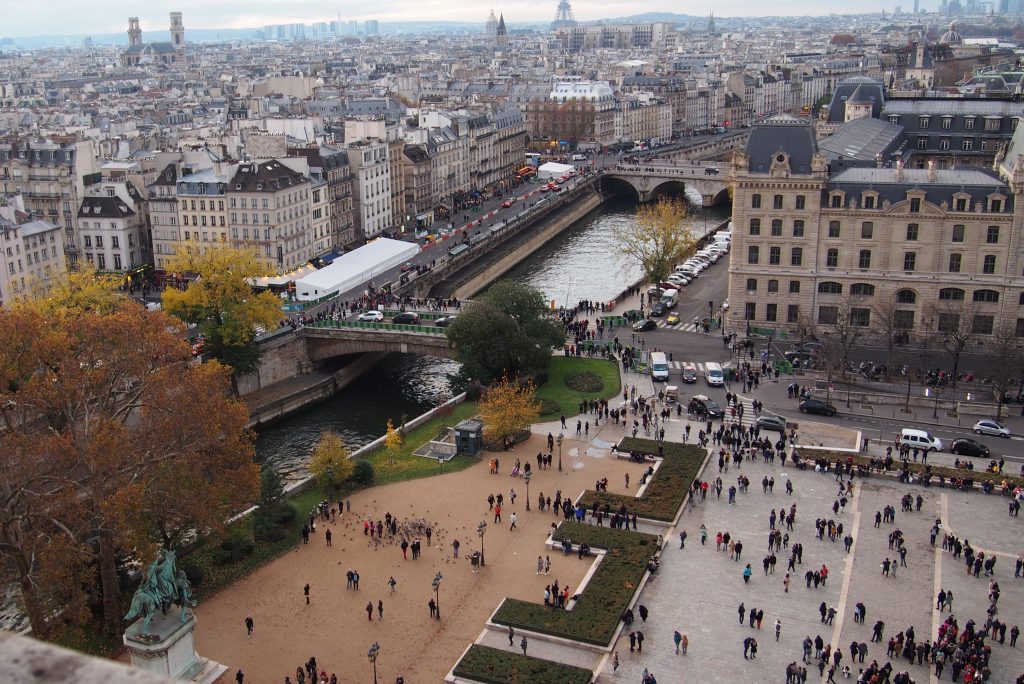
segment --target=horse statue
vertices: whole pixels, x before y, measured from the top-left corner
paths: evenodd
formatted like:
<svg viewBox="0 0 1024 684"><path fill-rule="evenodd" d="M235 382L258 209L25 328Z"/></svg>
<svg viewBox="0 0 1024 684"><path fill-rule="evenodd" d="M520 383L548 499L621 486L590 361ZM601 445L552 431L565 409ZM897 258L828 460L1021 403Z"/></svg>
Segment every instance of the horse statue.
<svg viewBox="0 0 1024 684"><path fill-rule="evenodd" d="M176 553L172 550L166 550L147 567L144 578L132 599L130 610L124 619L128 621L141 617L143 621L140 636L149 636L149 627L157 610L165 614L172 603L181 606L180 618L182 623L187 622L187 608L194 608L197 602L192 599L191 586L185 572L176 568Z"/></svg>

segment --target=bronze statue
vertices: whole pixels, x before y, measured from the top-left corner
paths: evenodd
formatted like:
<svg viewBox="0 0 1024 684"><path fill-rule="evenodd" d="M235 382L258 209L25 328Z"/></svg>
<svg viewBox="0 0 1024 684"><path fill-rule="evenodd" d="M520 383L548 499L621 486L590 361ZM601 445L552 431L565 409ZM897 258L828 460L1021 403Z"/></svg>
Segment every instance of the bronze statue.
<svg viewBox="0 0 1024 684"><path fill-rule="evenodd" d="M158 608L165 615L173 602L181 607L180 619L184 623L187 619L187 608L197 605L191 595L191 586L184 571L176 569L176 553L172 550L167 550L148 566L141 584L133 596L130 608L124 619L130 621L141 617L143 621L139 637L149 637L149 627Z"/></svg>

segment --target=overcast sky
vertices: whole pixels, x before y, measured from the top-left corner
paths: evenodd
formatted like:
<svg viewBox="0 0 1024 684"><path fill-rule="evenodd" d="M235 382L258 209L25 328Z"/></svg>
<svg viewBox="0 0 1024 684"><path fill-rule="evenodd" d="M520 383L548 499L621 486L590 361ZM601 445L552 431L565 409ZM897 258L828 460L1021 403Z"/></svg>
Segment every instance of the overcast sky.
<svg viewBox="0 0 1024 684"><path fill-rule="evenodd" d="M125 31L128 16L140 16L142 31L166 31L169 11L182 11L185 28L259 28L266 24L299 23L338 20L377 19L381 21L485 21L490 3L467 0L334 0L245 0L230 2L223 0L95 0L91 2L80 0L0 0L0 7L4 20L0 28L0 35L16 36L105 33ZM571 0L575 16L579 21L624 16L650 11L667 11L706 16L712 9L716 16L759 16L769 11L776 15L823 14L823 9L840 7L807 0L782 0L768 4L751 0L716 0L698 4L683 3L676 0ZM558 0L495 0L493 8L511 23L548 22L555 17ZM848 0L840 6L843 13L878 12L883 6L889 12L898 0L885 3L881 0ZM902 0L906 10L912 5L912 0Z"/></svg>

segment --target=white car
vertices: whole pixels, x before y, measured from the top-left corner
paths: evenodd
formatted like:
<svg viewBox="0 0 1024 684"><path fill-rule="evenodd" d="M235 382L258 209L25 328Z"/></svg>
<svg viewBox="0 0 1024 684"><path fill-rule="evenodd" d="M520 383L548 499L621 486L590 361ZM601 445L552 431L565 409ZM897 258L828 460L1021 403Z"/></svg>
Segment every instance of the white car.
<svg viewBox="0 0 1024 684"><path fill-rule="evenodd" d="M683 276L674 274L666 278L667 282L681 286L685 286L689 284L690 281Z"/></svg>
<svg viewBox="0 0 1024 684"><path fill-rule="evenodd" d="M981 420L974 424L973 429L976 434L982 434L996 436L1006 438L1010 437L1010 430L1006 427L992 420Z"/></svg>
<svg viewBox="0 0 1024 684"><path fill-rule="evenodd" d="M378 322L383 321L384 317L383 312L376 310L371 310L362 313L358 316L358 320L362 322Z"/></svg>

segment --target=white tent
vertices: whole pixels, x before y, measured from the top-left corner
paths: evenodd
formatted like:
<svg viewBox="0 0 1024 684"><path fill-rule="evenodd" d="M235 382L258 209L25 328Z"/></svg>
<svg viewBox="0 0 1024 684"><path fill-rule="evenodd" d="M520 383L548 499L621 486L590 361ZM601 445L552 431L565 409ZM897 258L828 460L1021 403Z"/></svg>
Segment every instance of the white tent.
<svg viewBox="0 0 1024 684"><path fill-rule="evenodd" d="M547 162L538 168L538 179L548 179L557 178L565 175L571 171L575 171L575 166L551 162Z"/></svg>
<svg viewBox="0 0 1024 684"><path fill-rule="evenodd" d="M380 238L366 245L335 259L331 264L311 274L296 281L296 295L299 300L304 301L316 300L326 296L346 291L363 284L380 274L414 257L420 251L417 244L384 238Z"/></svg>

